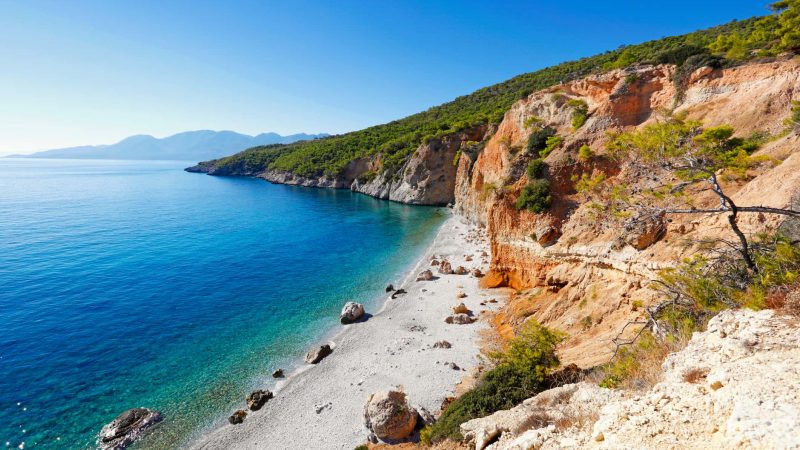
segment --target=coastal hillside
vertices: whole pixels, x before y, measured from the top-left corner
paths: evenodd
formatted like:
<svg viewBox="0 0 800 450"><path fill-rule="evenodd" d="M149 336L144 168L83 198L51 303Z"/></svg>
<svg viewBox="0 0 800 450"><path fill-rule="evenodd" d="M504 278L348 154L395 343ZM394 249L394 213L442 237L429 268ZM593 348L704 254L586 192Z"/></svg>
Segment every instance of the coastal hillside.
<svg viewBox="0 0 800 450"><path fill-rule="evenodd" d="M180 133L159 139L149 135L137 135L126 138L114 144L63 148L42 151L27 155L11 155L15 157L36 158L90 159L151 160L174 160L193 161L223 156L239 150L258 145L287 144L305 140L310 140L327 136L326 134L307 134L303 133L285 136L274 133L262 133L254 136L228 131L197 130Z"/></svg>
<svg viewBox="0 0 800 450"><path fill-rule="evenodd" d="M452 205L455 216L478 231L462 233L463 246L452 245L424 260L449 284L454 260L482 286L509 297L499 305L484 292L461 292L447 324L468 325L481 320L493 325L484 345L487 357L440 406L418 408L396 434L385 429L381 410L372 415L372 395L364 410L370 449L410 440L440 449L627 448L703 447L709 436L718 448L798 446L797 437L758 432L779 429L773 419L800 408L792 383L788 389L763 390L749 380L761 375L749 369L763 362L763 378L783 383L782 371L796 371L800 222L800 2L786 1L774 4L775 14L622 49L524 75L397 122L307 143L253 149L186 169L213 175L255 176L277 183L347 189L407 204ZM430 400L411 372L391 385L411 387L373 395L410 412L405 396ZM764 401L763 414L747 414L749 394ZM476 234L488 242L489 252L467 247ZM440 277L425 269L414 283L436 282ZM467 263L479 258L482 265L469 273ZM227 434L219 442L239 442Z"/></svg>
<svg viewBox="0 0 800 450"><path fill-rule="evenodd" d="M408 203L443 205L454 201L454 195L429 195L429 184L441 182L452 186L455 174L454 170L441 170L444 163L453 163L461 153L478 153L481 142L490 137L508 109L517 101L535 91L588 76L638 64L669 64L682 66L690 57L695 65L699 58L707 58L719 66L733 66L755 58L774 56L782 51L782 47L774 43L774 29L778 28L775 15L764 18L739 21L709 29L624 47L598 55L560 64L516 77L400 120L341 135L296 144L255 147L225 158L203 162L186 170L217 175L259 176L273 182L317 187L348 188L380 198ZM426 165L424 160L433 161L434 171L430 176L420 176L420 166Z"/></svg>

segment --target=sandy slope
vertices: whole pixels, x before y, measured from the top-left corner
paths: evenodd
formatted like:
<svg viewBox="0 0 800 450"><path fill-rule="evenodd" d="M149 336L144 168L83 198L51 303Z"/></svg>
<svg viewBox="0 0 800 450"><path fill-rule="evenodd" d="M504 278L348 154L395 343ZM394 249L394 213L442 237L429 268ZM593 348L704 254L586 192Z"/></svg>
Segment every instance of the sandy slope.
<svg viewBox="0 0 800 450"><path fill-rule="evenodd" d="M402 386L412 403L424 407L433 412L438 411L443 399L454 392L455 387L468 370L478 363L479 331L487 327L483 320L466 326L445 324L444 318L450 314L452 307L462 301L477 315L500 303L480 304L493 295L478 288L478 279L468 275L440 275L430 264L431 255L445 255L455 270L460 264L469 269L479 267L486 272L487 266L480 254L489 247L483 233L454 216L443 224L433 244L406 279L395 286L409 292L394 300L388 299L380 311L366 311L374 315L365 322L344 326L342 332L333 337L334 353L316 366L308 366L291 377L262 410L250 413L243 424L235 426L226 424L194 443L194 449L349 449L366 442L367 433L363 423L363 408L370 394L376 391ZM429 267L439 278L433 281L415 281L416 275ZM453 346L449 349L431 349L432 344L440 340L448 340ZM444 362L455 362L462 370L453 370ZM456 299L459 292L467 293L467 298ZM465 255L472 255L473 261L465 262Z"/></svg>

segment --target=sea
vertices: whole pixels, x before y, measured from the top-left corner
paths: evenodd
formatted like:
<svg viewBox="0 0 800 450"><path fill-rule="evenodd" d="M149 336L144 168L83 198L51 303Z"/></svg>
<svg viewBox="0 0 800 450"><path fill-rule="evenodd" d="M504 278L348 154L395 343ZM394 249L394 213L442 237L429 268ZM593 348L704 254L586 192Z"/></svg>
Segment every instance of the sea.
<svg viewBox="0 0 800 450"><path fill-rule="evenodd" d="M244 407L244 396L255 388L273 388L272 370L280 367L289 372L301 364L304 352L339 329L339 309L349 300L365 303L368 310L379 308L386 284L397 283L421 256L448 215L447 209L397 204L346 191L274 185L258 179L209 176L182 171L193 162L160 161L66 160L0 158L0 448L93 449L100 428L130 407L145 407L161 411L165 420L132 449L178 449L222 423L233 410Z"/></svg>

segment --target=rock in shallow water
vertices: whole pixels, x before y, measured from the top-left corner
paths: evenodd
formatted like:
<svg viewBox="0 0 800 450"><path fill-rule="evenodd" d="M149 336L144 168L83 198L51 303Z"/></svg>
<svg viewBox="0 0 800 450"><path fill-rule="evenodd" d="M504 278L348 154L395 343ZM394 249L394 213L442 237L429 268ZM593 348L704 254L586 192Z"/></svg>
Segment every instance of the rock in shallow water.
<svg viewBox="0 0 800 450"><path fill-rule="evenodd" d="M283 369L279 368L272 373L272 377L275 378L282 378L284 377L284 373Z"/></svg>
<svg viewBox="0 0 800 450"><path fill-rule="evenodd" d="M333 350L327 343L316 348L311 350L306 354L305 361L310 364L315 364L319 363L323 359L331 354Z"/></svg>
<svg viewBox="0 0 800 450"><path fill-rule="evenodd" d="M404 393L399 391L383 391L371 395L365 406L364 416L366 427L378 438L386 442L398 441L407 437L412 433L417 423L418 414L416 410L410 406Z"/></svg>
<svg viewBox="0 0 800 450"><path fill-rule="evenodd" d="M347 302L341 311L340 316L340 320L342 324L350 324L355 322L363 316L365 312L364 307L362 304L354 302Z"/></svg>
<svg viewBox="0 0 800 450"><path fill-rule="evenodd" d="M269 399L273 398L273 393L268 390L258 390L254 391L246 397L246 401L248 408L252 411L256 411L262 408L266 403Z"/></svg>
<svg viewBox="0 0 800 450"><path fill-rule="evenodd" d="M122 413L110 423L103 427L98 436L97 443L99 448L103 450L118 450L123 449L142 436L145 430L161 421L163 417L159 412L144 408L132 408Z"/></svg>

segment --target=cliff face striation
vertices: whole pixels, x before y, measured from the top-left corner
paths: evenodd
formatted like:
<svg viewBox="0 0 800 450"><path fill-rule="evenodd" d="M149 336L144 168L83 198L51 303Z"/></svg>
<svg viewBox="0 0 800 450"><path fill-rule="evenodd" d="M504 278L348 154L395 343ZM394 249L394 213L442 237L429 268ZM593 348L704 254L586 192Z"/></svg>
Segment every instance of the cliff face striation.
<svg viewBox="0 0 800 450"><path fill-rule="evenodd" d="M639 66L592 76L536 92L514 104L476 158L460 158L457 172L455 208L459 213L487 227L491 243L491 272L483 279L487 287L508 286L519 291L503 313L493 319L501 334L510 337L519 324L531 315L544 324L567 332L571 337L562 350L562 361L588 367L609 359L611 340L625 322L638 316L655 294L648 286L658 269L669 267L696 251L706 237L731 237L724 215L694 214L661 217L644 225L603 221L577 186L580 178L602 176L606 183L624 183L634 189L647 189L650 175L604 155L609 132L640 128L663 117L659 111L668 109L709 126L732 125L740 137L758 133L771 136L756 154L775 162L772 166L748 172L746 181L725 181L725 189L741 204L787 207L800 188L800 140L796 134L784 133L784 121L790 112L792 101L800 98L800 66L795 58L765 63L754 63L726 69L697 68L680 87L673 82L675 69L672 65ZM530 135L542 127L530 124L548 124L564 142L544 158L553 204L547 212L537 213L514 207L527 180L526 165L539 156L525 147ZM739 223L747 234L797 225L768 215L741 215ZM720 201L713 195L698 193L696 208L713 207ZM577 130L573 123L575 105L586 107L587 119ZM592 156L584 159L579 156L579 147L591 147Z"/></svg>

